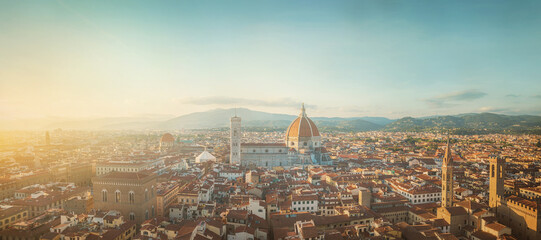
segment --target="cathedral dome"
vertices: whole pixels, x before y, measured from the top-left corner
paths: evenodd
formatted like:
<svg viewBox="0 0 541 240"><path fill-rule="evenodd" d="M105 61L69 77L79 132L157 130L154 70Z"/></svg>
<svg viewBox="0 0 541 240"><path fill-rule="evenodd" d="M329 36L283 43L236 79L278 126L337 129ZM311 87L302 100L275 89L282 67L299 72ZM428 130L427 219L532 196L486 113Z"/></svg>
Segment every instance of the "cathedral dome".
<svg viewBox="0 0 541 240"><path fill-rule="evenodd" d="M175 141L175 138L170 133L166 133L161 137L160 142L164 143L165 142L171 142L171 143Z"/></svg>
<svg viewBox="0 0 541 240"><path fill-rule="evenodd" d="M301 110L301 113L298 118L297 118L291 123L286 132L286 137L288 138L295 137L293 138L304 137L313 137L320 136L317 126L314 123L310 118L308 118L305 112L304 103Z"/></svg>

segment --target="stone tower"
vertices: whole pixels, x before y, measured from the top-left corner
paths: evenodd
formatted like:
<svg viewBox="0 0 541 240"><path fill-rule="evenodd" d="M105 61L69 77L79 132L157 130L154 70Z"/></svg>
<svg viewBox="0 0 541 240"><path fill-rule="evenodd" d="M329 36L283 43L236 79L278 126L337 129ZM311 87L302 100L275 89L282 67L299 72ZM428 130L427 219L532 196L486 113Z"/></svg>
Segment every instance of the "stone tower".
<svg viewBox="0 0 541 240"><path fill-rule="evenodd" d="M45 143L46 145L50 145L50 136L49 131L46 131L45 136Z"/></svg>
<svg viewBox="0 0 541 240"><path fill-rule="evenodd" d="M498 198L504 196L504 184L505 164L505 160L502 158L494 156L491 156L489 160L490 165L489 166L489 177L490 181L489 188L489 208L498 208Z"/></svg>
<svg viewBox="0 0 541 240"><path fill-rule="evenodd" d="M231 118L230 127L230 163L233 164L240 164L241 162L241 118L236 116L236 113L235 116Z"/></svg>
<svg viewBox="0 0 541 240"><path fill-rule="evenodd" d="M449 138L447 140L447 146L444 157L443 161L442 172L442 207L452 207L453 195L453 161L451 155L451 151L450 147Z"/></svg>

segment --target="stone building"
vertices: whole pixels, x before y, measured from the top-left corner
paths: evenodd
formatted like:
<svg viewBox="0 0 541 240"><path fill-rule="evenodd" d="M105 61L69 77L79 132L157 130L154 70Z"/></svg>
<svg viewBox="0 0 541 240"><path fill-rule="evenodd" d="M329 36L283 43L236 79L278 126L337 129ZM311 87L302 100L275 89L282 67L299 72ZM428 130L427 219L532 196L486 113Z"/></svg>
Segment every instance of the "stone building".
<svg viewBox="0 0 541 240"><path fill-rule="evenodd" d="M490 160L489 175L490 179L489 194L489 204L492 210L494 211L499 222L511 228L513 234L517 239L526 240L541 239L541 205L538 200L528 199L528 195L512 194L506 194L504 190L505 166L505 160L497 157L491 157Z"/></svg>
<svg viewBox="0 0 541 240"><path fill-rule="evenodd" d="M139 225L144 221L156 216L156 174L145 171L139 172L111 172L101 176L92 178L94 198L94 208L102 210L115 210L120 211L125 218L131 221L136 221Z"/></svg>

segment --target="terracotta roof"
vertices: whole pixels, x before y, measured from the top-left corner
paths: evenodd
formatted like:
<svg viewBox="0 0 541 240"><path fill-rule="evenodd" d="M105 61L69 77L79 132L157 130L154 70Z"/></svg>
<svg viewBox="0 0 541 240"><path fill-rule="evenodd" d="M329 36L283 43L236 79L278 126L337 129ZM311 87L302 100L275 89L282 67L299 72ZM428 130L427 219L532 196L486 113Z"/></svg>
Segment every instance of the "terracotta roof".
<svg viewBox="0 0 541 240"><path fill-rule="evenodd" d="M467 214L466 210L462 207L458 206L460 207L449 207L445 208L451 215L452 216L463 215L467 215Z"/></svg>
<svg viewBox="0 0 541 240"><path fill-rule="evenodd" d="M318 129L311 119L306 116L306 115L303 108L303 111L300 116L291 123L286 132L286 136L289 137L307 137L320 136Z"/></svg>
<svg viewBox="0 0 541 240"><path fill-rule="evenodd" d="M175 140L175 138L169 133L165 133L161 138L160 142L174 142Z"/></svg>

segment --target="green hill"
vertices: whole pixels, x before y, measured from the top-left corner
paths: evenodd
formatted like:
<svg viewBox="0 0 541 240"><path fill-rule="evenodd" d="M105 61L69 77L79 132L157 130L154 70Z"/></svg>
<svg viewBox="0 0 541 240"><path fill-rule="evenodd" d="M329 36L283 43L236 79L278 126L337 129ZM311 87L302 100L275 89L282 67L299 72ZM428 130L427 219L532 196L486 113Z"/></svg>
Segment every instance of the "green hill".
<svg viewBox="0 0 541 240"><path fill-rule="evenodd" d="M495 133L526 133L541 134L541 117L537 116L523 115L515 116L487 113L482 113L478 114L465 114L454 116L440 116L428 118L416 118L406 117L386 125L382 130L387 131L397 131L395 132L412 131L416 132L423 131L449 131L458 134L472 134Z"/></svg>

